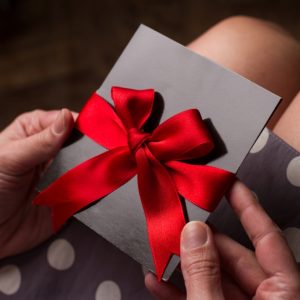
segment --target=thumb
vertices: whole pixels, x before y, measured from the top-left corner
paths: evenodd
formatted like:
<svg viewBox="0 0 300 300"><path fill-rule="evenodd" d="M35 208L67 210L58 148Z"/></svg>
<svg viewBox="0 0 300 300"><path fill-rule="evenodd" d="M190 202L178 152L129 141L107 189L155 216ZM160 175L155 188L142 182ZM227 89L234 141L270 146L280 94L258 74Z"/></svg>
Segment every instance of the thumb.
<svg viewBox="0 0 300 300"><path fill-rule="evenodd" d="M12 168L12 172L17 173L25 172L33 168L38 165L46 162L55 156L73 128L74 122L72 114L68 109L62 109L58 114L54 122L43 130L42 131L24 139L15 141L15 143L11 145L11 151L13 154L13 161L10 161L10 167Z"/></svg>
<svg viewBox="0 0 300 300"><path fill-rule="evenodd" d="M219 258L218 253L213 240L213 235L209 227L204 223L196 221L192 221L185 225L181 235L181 266L187 291L187 299L190 300L197 300L195 299L207 300L211 299L218 300L224 299L221 286Z"/></svg>

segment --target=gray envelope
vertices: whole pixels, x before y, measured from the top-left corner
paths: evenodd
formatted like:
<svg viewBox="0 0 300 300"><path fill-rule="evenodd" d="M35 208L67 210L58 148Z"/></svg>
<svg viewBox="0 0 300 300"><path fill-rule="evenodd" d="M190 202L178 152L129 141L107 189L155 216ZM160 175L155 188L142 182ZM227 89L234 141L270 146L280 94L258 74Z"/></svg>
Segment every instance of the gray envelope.
<svg viewBox="0 0 300 300"><path fill-rule="evenodd" d="M163 105L161 122L182 111L191 108L198 108L206 122L216 141L217 150L206 159L205 163L236 173L240 165L276 107L280 101L279 97L237 74L232 72L189 50L183 46L143 25L141 25L127 46L100 88L97 93L112 103L110 92L112 85L137 89L155 88ZM127 183L94 205L78 213L75 217L143 265L149 269L154 270L152 258L148 242L145 219L138 192L136 176ZM39 185L39 190L44 189L59 176L80 163L107 150L85 136L72 141L60 151ZM192 220L196 219L205 221L209 213L193 205L189 201L185 201L188 218ZM178 263L178 258L173 256L164 275L165 280L169 277Z"/></svg>

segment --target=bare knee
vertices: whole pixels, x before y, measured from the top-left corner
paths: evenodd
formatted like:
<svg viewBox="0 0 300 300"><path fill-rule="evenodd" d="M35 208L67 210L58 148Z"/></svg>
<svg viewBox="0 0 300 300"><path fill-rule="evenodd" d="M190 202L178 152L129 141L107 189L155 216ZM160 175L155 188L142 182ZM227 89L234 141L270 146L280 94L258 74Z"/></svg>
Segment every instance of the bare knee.
<svg viewBox="0 0 300 300"><path fill-rule="evenodd" d="M253 81L279 95L284 99L283 104L273 121L276 122L279 116L299 90L300 86L300 43L278 25L266 21L244 16L233 16L218 23L189 45L190 49L203 55L225 67L230 69Z"/></svg>
<svg viewBox="0 0 300 300"><path fill-rule="evenodd" d="M244 61L249 59L253 63L262 59L272 59L277 55L285 54L283 59L293 61L293 66L297 59L300 69L300 44L286 31L278 25L267 21L245 16L232 16L218 23L189 45L188 47L198 53L208 57L213 60L219 62L225 66L232 67L235 69L239 67L236 62Z"/></svg>
<svg viewBox="0 0 300 300"><path fill-rule="evenodd" d="M234 29L237 33L241 34L251 34L251 32L255 32L256 33L261 30L266 31L274 33L286 35L291 37L291 34L282 27L275 23L273 23L269 21L248 16L238 15L236 16L232 16L225 19L216 24L215 27L223 27L223 29L231 30Z"/></svg>
<svg viewBox="0 0 300 300"><path fill-rule="evenodd" d="M300 138L299 134L300 130L300 123L299 119L300 111L300 92L299 92L290 105L276 124L274 128L274 132L286 142L298 151L300 151Z"/></svg>

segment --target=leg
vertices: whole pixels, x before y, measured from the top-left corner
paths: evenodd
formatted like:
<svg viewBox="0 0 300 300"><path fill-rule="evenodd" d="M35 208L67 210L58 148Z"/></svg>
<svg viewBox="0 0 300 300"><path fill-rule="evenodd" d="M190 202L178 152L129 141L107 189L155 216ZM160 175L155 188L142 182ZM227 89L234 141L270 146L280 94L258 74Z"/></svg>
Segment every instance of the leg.
<svg viewBox="0 0 300 300"><path fill-rule="evenodd" d="M205 56L223 66L230 69L255 82L269 90L281 96L283 99L282 103L268 124L269 128L273 128L284 111L300 89L300 43L297 41L281 28L274 24L264 21L248 17L232 17L219 23L190 44L188 47L196 52ZM282 129L280 133L282 136Z"/></svg>
<svg viewBox="0 0 300 300"><path fill-rule="evenodd" d="M285 111L279 120L275 125L273 131L286 142L300 152L300 91Z"/></svg>

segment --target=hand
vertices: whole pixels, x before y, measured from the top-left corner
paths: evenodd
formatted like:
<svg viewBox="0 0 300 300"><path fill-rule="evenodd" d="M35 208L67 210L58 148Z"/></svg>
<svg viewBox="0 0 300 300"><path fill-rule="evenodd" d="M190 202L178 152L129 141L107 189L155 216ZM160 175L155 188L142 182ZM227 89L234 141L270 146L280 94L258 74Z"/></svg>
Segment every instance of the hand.
<svg viewBox="0 0 300 300"><path fill-rule="evenodd" d="M265 213L248 188L238 181L233 185L228 197L231 205L241 222L255 248L255 253L247 249L224 235L217 233L213 233L207 225L201 222L191 222L186 225L181 236L181 266L186 288L187 294L182 293L168 283L159 283L151 273L146 275L145 282L147 287L153 295L159 299L217 300L226 299L234 300L247 299L263 300L276 299L282 299L293 300L300 299L300 274L292 254L280 230Z"/></svg>
<svg viewBox="0 0 300 300"><path fill-rule="evenodd" d="M24 114L20 116L10 125L0 133L0 258L16 254L29 249L35 246L49 237L52 233L50 210L46 207L32 205L31 201L34 196L34 187L38 179L41 172L49 161L58 151L70 132L74 123L72 113L66 109L59 111L43 111L39 110Z"/></svg>

